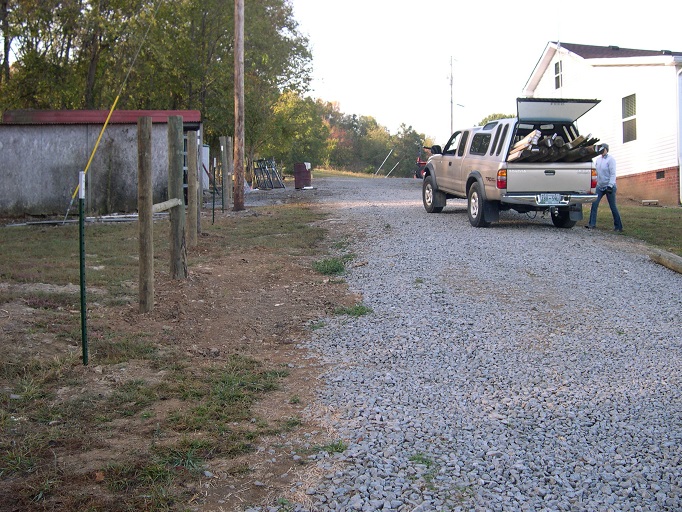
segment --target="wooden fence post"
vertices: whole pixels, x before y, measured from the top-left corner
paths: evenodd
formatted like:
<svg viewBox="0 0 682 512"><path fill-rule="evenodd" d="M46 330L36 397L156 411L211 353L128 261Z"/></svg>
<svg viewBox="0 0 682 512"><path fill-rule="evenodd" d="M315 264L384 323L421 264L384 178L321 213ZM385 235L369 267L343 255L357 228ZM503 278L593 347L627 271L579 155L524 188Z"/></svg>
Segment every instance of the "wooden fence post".
<svg viewBox="0 0 682 512"><path fill-rule="evenodd" d="M144 313L151 311L153 307L154 297L153 256L153 215L152 210L153 204L152 181L152 159L151 155L152 117L139 117L138 122L138 209L139 231L139 312Z"/></svg>
<svg viewBox="0 0 682 512"><path fill-rule="evenodd" d="M227 153L227 164L229 181L228 196L228 200L230 205L234 205L234 164L233 145L233 141L232 137L226 137L227 147L231 149Z"/></svg>
<svg viewBox="0 0 682 512"><path fill-rule="evenodd" d="M171 228L170 233L170 273L172 279L187 279L187 258L185 234L185 216L183 182L183 116L168 116L168 185L169 199L177 198L181 200L181 205L171 208L170 213Z"/></svg>
<svg viewBox="0 0 682 512"><path fill-rule="evenodd" d="M198 149L197 142L197 131L189 131L187 134L187 180L188 184L187 215L187 244L190 248L196 246L197 240L198 223L197 222L199 205L197 175L198 168L197 161L197 153Z"/></svg>

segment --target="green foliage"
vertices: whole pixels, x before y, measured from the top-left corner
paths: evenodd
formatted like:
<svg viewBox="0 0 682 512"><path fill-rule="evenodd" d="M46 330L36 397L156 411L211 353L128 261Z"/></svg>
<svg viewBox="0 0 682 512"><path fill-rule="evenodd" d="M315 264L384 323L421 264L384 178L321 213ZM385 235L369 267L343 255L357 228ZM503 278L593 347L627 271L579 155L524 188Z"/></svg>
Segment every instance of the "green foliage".
<svg viewBox="0 0 682 512"><path fill-rule="evenodd" d="M283 169L293 169L293 164L297 162L321 162L326 161L327 140L330 133L329 127L324 123L322 104L309 98L303 98L294 91L286 91L278 99L272 109L272 119L264 141L260 146L262 154L270 155L283 164Z"/></svg>
<svg viewBox="0 0 682 512"><path fill-rule="evenodd" d="M424 465L428 468L430 468L434 461L428 456L421 452L419 452L409 457L409 460L414 463Z"/></svg>
<svg viewBox="0 0 682 512"><path fill-rule="evenodd" d="M359 317L373 312L373 310L361 303L360 303L350 307L341 307L335 309L334 313L338 315L346 315L355 317Z"/></svg>
<svg viewBox="0 0 682 512"><path fill-rule="evenodd" d="M483 126L489 122L492 121L499 119L513 118L516 117L516 114L508 114L494 113L496 114L491 114L482 119L479 123L479 126Z"/></svg>
<svg viewBox="0 0 682 512"><path fill-rule="evenodd" d="M155 0L74 0L12 1L2 11L1 38L11 44L16 59L11 69L3 47L0 77L0 109L109 109L117 98L117 109L192 109L201 111L206 143L217 153L220 136L234 133L234 10L222 0L186 0L170 2ZM290 0L251 0L245 3L244 34L246 151L249 160L274 157L283 170L290 170L295 162L311 162L314 168L325 166L373 174L391 152L379 174L397 177L412 177L426 137L403 124L395 135L370 116L344 115L336 104L305 97L310 81L312 56L307 38L300 34Z"/></svg>
<svg viewBox="0 0 682 512"><path fill-rule="evenodd" d="M221 0L187 0L171 2L152 0L66 1L46 0L42 1L10 1L5 23L0 26L0 38L11 42L16 61L0 82L0 110L28 108L47 109L108 109L119 95L118 109L201 109L207 142L217 148L219 136L234 132L233 117L234 9ZM245 4L245 89L249 153L253 153L269 128L271 110L283 89L305 92L310 79L311 56L307 39L299 33L290 1L285 0L251 0Z"/></svg>
<svg viewBox="0 0 682 512"><path fill-rule="evenodd" d="M391 174L391 176L402 177L412 177L416 168L416 159L422 155L424 136L418 133L410 126L402 124L396 136L391 137L395 148L392 157L395 161L401 162L398 166ZM384 173L389 172L392 166Z"/></svg>
<svg viewBox="0 0 682 512"><path fill-rule="evenodd" d="M631 237L642 240L663 250L682 256L682 207L654 207L644 206L623 201L618 195L618 208L623 222L625 234ZM606 200L603 200L598 209L597 222L597 229L601 230L612 231L613 227L612 215ZM586 205L583 209L584 220L586 224L590 213L590 205Z"/></svg>
<svg viewBox="0 0 682 512"><path fill-rule="evenodd" d="M342 440L338 440L327 445L320 447L320 451L324 451L330 454L339 453L343 453L349 446Z"/></svg>
<svg viewBox="0 0 682 512"><path fill-rule="evenodd" d="M345 264L343 259L337 258L335 257L313 262L313 269L317 272L324 275L337 275L345 273Z"/></svg>
<svg viewBox="0 0 682 512"><path fill-rule="evenodd" d="M329 126L329 137L327 141L327 164L332 167L374 174L385 160L384 165L379 172L383 177L390 172L392 177L410 177L414 175L417 157L422 155L422 146L431 144L424 135L416 132L411 126L401 125L397 134L391 134L386 127L380 126L373 117L342 114L338 109L338 104L326 103L323 110L326 122Z"/></svg>

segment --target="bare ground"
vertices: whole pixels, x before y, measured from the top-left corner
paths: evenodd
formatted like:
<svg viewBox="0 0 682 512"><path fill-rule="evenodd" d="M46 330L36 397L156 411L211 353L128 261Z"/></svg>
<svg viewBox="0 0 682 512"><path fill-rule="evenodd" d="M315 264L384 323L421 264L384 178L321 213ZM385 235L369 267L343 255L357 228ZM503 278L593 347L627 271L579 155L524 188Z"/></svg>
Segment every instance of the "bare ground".
<svg viewBox="0 0 682 512"><path fill-rule="evenodd" d="M209 256L210 264L191 266L188 280L171 282L167 272L157 264L155 283L155 308L148 314L137 313L136 286L131 285L131 303L115 307L98 304L99 290L89 290L90 365L80 365L80 340L53 334L47 329L38 334L33 326L45 319L42 309L27 299L36 289L51 290L50 284L25 286L2 284L18 298L0 305L0 342L4 360L14 364L72 358L67 376L56 375L55 403L85 392L108 396L129 381L163 381L166 373L143 359L112 365L99 365L97 347L106 330L122 333L145 333L157 347L171 351L193 370L216 366L234 354L250 356L269 368L286 368L288 373L277 390L262 396L244 425L235 425L235 429L248 429L252 423L281 426L254 441L254 451L234 456L219 455L206 461L204 472L180 480L184 488L179 490L183 502L172 505L174 510L228 511L241 510L248 506L282 503L293 500L305 503L305 481L314 476L314 466L306 458L318 448L337 440L333 431L323 424L313 398L323 366L298 345L311 333L311 324L340 307L355 304L360 298L351 295L342 280L328 279L310 269L311 261L283 256L256 246L229 260L222 254L211 235L202 235L195 251ZM41 484L28 475L0 476L0 510L65 510L77 503L88 504L84 496L102 495L111 476L106 469L111 463L148 453L151 442L168 443L172 437L155 437L165 416L187 404L175 399L156 401L150 414L115 420L93 435L85 435L81 446L61 445L56 429L79 428L79 417L65 418L43 432L52 455L59 486L35 501L34 490ZM255 203L301 201L301 192L289 190L247 198ZM60 311L58 307L49 317L58 323L79 316L78 310ZM11 426L20 430L30 423L26 418L11 418ZM14 393L8 380L2 379L0 386L5 397ZM51 291L79 294L76 286ZM314 203L316 191L309 191L303 200ZM248 207L246 212L221 212L216 215L249 215ZM343 226L333 226L337 237L343 232ZM210 214L204 213L204 222L210 222Z"/></svg>

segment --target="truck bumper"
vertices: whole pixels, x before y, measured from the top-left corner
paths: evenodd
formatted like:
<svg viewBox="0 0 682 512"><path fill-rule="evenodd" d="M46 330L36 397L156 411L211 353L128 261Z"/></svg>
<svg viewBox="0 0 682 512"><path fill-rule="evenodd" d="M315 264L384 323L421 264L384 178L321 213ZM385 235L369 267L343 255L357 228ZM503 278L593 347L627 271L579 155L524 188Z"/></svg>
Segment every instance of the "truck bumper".
<svg viewBox="0 0 682 512"><path fill-rule="evenodd" d="M593 194L573 194L551 193L529 194L512 194L501 195L500 201L505 203L532 206L540 208L548 207L563 207L575 205L589 204L595 201L597 196Z"/></svg>

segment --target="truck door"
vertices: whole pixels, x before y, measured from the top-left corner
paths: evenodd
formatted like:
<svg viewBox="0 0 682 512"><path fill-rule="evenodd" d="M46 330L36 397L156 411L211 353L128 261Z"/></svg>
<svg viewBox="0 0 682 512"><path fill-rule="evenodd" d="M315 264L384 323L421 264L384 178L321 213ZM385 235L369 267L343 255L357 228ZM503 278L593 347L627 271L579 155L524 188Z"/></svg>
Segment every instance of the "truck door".
<svg viewBox="0 0 682 512"><path fill-rule="evenodd" d="M461 165L461 156L458 156L458 150L462 136L462 131L456 131L450 138L444 148L442 154L435 163L436 171L437 184L440 189L444 189L450 192L454 190L456 171Z"/></svg>
<svg viewBox="0 0 682 512"><path fill-rule="evenodd" d="M463 131L457 147L457 152L451 166L453 178L453 190L458 194L466 196L466 192L464 170L462 165L470 131Z"/></svg>

